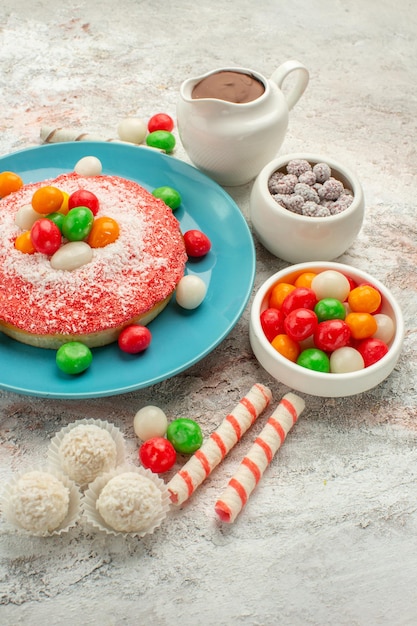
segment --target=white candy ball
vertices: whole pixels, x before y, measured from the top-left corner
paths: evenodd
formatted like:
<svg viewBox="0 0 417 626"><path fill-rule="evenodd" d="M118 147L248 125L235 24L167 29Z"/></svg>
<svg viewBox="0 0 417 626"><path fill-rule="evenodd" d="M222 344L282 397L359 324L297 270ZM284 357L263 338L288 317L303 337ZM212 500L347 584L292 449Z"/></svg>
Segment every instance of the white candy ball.
<svg viewBox="0 0 417 626"><path fill-rule="evenodd" d="M176 302L182 307L186 309L195 309L202 303L205 297L207 289L203 280L195 275L185 275L179 282L176 289Z"/></svg>
<svg viewBox="0 0 417 626"><path fill-rule="evenodd" d="M395 324L392 318L385 314L375 314L374 318L377 323L377 331L374 333L373 337L381 340L386 343L389 343L393 337L395 333Z"/></svg>
<svg viewBox="0 0 417 626"><path fill-rule="evenodd" d="M60 247L52 256L50 260L50 263L53 269L71 271L80 267L90 262L93 257L93 250L86 242L80 241L72 241L74 242L69 242Z"/></svg>
<svg viewBox="0 0 417 626"><path fill-rule="evenodd" d="M339 348L333 351L330 357L330 371L333 373L345 373L357 371L362 369L365 367L363 357L356 349L346 346L345 347Z"/></svg>
<svg viewBox="0 0 417 626"><path fill-rule="evenodd" d="M31 204L27 204L20 207L17 212L15 218L15 224L23 230L30 230L35 222L39 219L45 216L38 213L34 210Z"/></svg>
<svg viewBox="0 0 417 626"><path fill-rule="evenodd" d="M91 176L100 175L102 171L102 164L100 160L96 157L92 156L87 156L80 159L76 164L74 170L76 173L82 176Z"/></svg>
<svg viewBox="0 0 417 626"><path fill-rule="evenodd" d="M158 407L150 405L144 407L137 412L134 418L133 425L134 431L137 437L143 441L146 441L154 437L163 437L167 431L168 421L164 411Z"/></svg>
<svg viewBox="0 0 417 626"><path fill-rule="evenodd" d="M311 284L311 288L315 293L319 301L320 299L327 298L335 298L342 302L346 299L350 291L350 284L347 278L340 272L333 270L327 270L317 274L313 279Z"/></svg>
<svg viewBox="0 0 417 626"><path fill-rule="evenodd" d="M121 121L118 125L117 130L119 138L123 141L139 144L143 143L147 134L147 126L146 122L139 118L135 118L127 118Z"/></svg>

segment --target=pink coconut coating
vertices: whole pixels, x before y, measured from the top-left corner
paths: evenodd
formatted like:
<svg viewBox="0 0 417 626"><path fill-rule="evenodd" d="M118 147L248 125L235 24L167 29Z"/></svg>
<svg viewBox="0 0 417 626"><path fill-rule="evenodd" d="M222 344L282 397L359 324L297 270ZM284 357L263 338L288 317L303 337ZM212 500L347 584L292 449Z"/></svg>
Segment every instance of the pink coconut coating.
<svg viewBox="0 0 417 626"><path fill-rule="evenodd" d="M44 335L96 333L109 328L117 328L132 319L147 312L170 295L183 275L187 258L179 223L169 207L135 182L115 176L84 177L72 173L59 176L55 179L26 185L18 191L0 200L0 320L29 333ZM96 217L105 216L115 219L121 229L117 241L102 248L96 248L91 262L73 271L55 270L51 267L49 257L40 253L26 254L14 248L14 240L21 230L15 223L16 214L21 205L30 204L35 189L48 184L53 185L70 194L77 189L87 189L99 198L100 207Z"/></svg>

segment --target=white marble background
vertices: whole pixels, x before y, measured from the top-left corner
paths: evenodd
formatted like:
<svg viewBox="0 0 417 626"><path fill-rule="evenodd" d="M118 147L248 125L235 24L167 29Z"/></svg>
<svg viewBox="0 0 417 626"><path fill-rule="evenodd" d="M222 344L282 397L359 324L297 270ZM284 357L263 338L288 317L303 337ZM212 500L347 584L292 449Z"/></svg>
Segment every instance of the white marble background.
<svg viewBox="0 0 417 626"><path fill-rule="evenodd" d="M386 381L368 393L344 399L321 399L305 395L306 409L237 521L231 527L217 523L212 505L261 425L261 421L180 511L174 511L155 535L139 540L106 538L81 525L64 538L47 540L16 537L0 517L0 623L6 625L134 625L373 626L411 626L417 623L416 583L417 475L416 380L417 241L416 222L417 6L413 0L292 0L231 0L206 3L153 0L68 0L64 4L45 0L1 0L0 17L0 155L38 144L41 125L64 126L114 137L119 120L134 115L146 118L161 110L173 115L181 80L227 64L251 67L268 76L286 59L297 58L309 68L312 82L292 113L289 132L280 152L311 151L331 155L359 173L366 195L366 219L356 243L338 260L366 269L392 289L403 309L407 329L403 353L396 369ZM187 416L197 419L208 435L257 380L270 386L277 401L288 389L270 379L253 358L248 343L248 308L228 338L209 357L174 379L122 397L79 401L46 400L0 391L0 475L3 482L25 465L43 461L49 440L58 429L79 417L110 419L125 432L133 459L138 446L132 431L133 414L144 404L159 404L171 418ZM285 264L258 246L257 285ZM229 190L247 218L250 185ZM187 160L179 141L175 156ZM7 366L0 353L0 369Z"/></svg>

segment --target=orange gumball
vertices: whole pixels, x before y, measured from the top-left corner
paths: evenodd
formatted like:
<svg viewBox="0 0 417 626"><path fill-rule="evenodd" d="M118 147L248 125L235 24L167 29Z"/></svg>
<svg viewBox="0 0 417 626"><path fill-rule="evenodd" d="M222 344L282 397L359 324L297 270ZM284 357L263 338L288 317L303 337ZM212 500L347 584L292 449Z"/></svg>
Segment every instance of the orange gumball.
<svg viewBox="0 0 417 626"><path fill-rule="evenodd" d="M12 172L8 171L4 171L0 173L0 198L7 196L7 195L20 189L23 185L23 181L20 176Z"/></svg>
<svg viewBox="0 0 417 626"><path fill-rule="evenodd" d="M283 356L291 361L295 362L300 354L300 347L298 343L285 334L279 334L272 340L271 344L274 348L278 352Z"/></svg>
<svg viewBox="0 0 417 626"><path fill-rule="evenodd" d="M311 284L313 280L317 274L314 272L305 272L298 276L294 283L295 287L300 287L311 288Z"/></svg>
<svg viewBox="0 0 417 626"><path fill-rule="evenodd" d="M378 329L377 322L372 314L365 312L351 312L346 316L344 321L350 327L351 335L354 339L364 339L372 336Z"/></svg>
<svg viewBox="0 0 417 626"><path fill-rule="evenodd" d="M348 303L352 311L372 313L376 312L379 308L381 303L381 293L371 285L363 284L351 290L348 297Z"/></svg>
<svg viewBox="0 0 417 626"><path fill-rule="evenodd" d="M269 308L273 308L280 309L283 302L286 297L289 293L295 289L295 286L292 284L283 282L281 283L277 283L272 289L269 300Z"/></svg>
<svg viewBox="0 0 417 626"><path fill-rule="evenodd" d="M31 239L31 234L29 230L24 232L17 236L14 243L14 247L21 252L29 254L34 254L36 251Z"/></svg>
<svg viewBox="0 0 417 626"><path fill-rule="evenodd" d="M99 248L104 247L111 243L115 242L119 236L120 231L118 223L112 218L103 216L95 219L91 230L87 239L87 243L93 248Z"/></svg>
<svg viewBox="0 0 417 626"><path fill-rule="evenodd" d="M44 215L49 214L54 212L58 212L64 200L63 192L59 189L53 186L44 186L37 189L32 196L32 207L36 212Z"/></svg>

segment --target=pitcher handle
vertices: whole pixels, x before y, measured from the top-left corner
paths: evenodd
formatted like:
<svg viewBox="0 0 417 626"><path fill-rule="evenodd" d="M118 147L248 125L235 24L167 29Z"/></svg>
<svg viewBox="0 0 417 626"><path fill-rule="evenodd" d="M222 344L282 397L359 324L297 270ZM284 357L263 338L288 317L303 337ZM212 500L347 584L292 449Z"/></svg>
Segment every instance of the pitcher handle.
<svg viewBox="0 0 417 626"><path fill-rule="evenodd" d="M288 92L289 93L284 94L287 102L288 110L291 110L301 97L303 94L309 82L309 73L306 67L301 62L294 60L289 60L280 65L272 75L270 80L276 83L279 88L281 88L286 78L293 72L295 72L295 80L294 84Z"/></svg>

